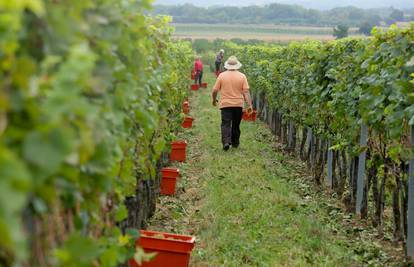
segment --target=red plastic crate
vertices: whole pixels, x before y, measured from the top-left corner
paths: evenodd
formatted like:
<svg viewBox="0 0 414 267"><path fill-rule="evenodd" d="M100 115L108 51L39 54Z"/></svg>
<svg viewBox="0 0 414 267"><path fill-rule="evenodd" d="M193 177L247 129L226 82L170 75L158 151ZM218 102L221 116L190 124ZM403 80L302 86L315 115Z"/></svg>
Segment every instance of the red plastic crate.
<svg viewBox="0 0 414 267"><path fill-rule="evenodd" d="M163 195L174 195L176 187L177 179L179 176L179 169L175 168L164 168L161 170L162 174L161 187L160 193Z"/></svg>
<svg viewBox="0 0 414 267"><path fill-rule="evenodd" d="M191 128L194 120L192 117L187 116L186 118L185 116L185 118L181 125L184 128Z"/></svg>
<svg viewBox="0 0 414 267"><path fill-rule="evenodd" d="M199 89L199 85L197 84L192 84L191 86L191 90L196 91Z"/></svg>
<svg viewBox="0 0 414 267"><path fill-rule="evenodd" d="M146 253L156 252L157 254L152 261L142 263L144 264L138 265L133 259L129 260L129 265L132 267L188 267L191 253L195 245L195 236L190 236L174 234L152 231L140 230L140 238L136 242L136 246L142 247Z"/></svg>
<svg viewBox="0 0 414 267"><path fill-rule="evenodd" d="M187 142L185 141L181 141L181 140L179 141L175 141L171 143L171 150L170 159L171 161L175 161L184 162L186 159L186 152Z"/></svg>
<svg viewBox="0 0 414 267"><path fill-rule="evenodd" d="M182 109L184 114L189 114L190 108L190 106L188 101L184 101L182 105Z"/></svg>
<svg viewBox="0 0 414 267"><path fill-rule="evenodd" d="M203 88L207 88L208 84L206 83L202 83L201 86Z"/></svg>
<svg viewBox="0 0 414 267"><path fill-rule="evenodd" d="M249 114L247 111L248 110L243 110L243 114L242 119L246 121L256 121L257 115L257 111L255 110L253 110L253 112Z"/></svg>

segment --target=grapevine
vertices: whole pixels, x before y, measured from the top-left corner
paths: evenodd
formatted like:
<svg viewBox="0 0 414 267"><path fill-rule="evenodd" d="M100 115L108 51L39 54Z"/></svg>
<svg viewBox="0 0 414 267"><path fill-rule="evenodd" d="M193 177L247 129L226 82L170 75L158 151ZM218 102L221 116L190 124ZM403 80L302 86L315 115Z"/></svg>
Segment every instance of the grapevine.
<svg viewBox="0 0 414 267"><path fill-rule="evenodd" d="M262 111L262 117L287 146L287 151L296 152L296 134L302 132L299 156L308 163L316 184L321 185L325 175L328 149L333 151L333 188L351 209L355 210L356 178L358 167L358 157L363 150L367 152L366 176L361 214L365 218L371 218L373 225L381 229L385 226L384 203L392 203L393 240L405 242L407 231L407 206L408 162L413 154L409 142L410 128L414 123L414 88L412 80L414 69L414 23L405 28L374 29L370 38L350 38L328 42L310 41L290 44L286 46L269 45L244 46L226 43L226 51L237 56L244 65L244 71L248 76L256 101L256 107ZM360 146L359 141L361 125L368 125L368 146Z"/></svg>
<svg viewBox="0 0 414 267"><path fill-rule="evenodd" d="M150 1L78 0L67 2L47 0L0 1L0 77L1 81L0 102L0 265L61 266L115 266L131 257L137 232L132 230L122 231L116 225L127 217L125 198L134 194L139 179L155 178L157 162L181 122L180 110L188 85L191 49L189 44L170 40L171 29L168 25L169 19L164 17L150 18L143 15Z"/></svg>

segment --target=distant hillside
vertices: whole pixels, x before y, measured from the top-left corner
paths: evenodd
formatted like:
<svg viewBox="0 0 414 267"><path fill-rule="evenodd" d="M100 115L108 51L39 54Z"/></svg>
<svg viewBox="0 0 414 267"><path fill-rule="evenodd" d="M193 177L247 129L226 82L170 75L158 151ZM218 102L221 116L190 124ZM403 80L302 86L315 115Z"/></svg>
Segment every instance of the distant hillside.
<svg viewBox="0 0 414 267"><path fill-rule="evenodd" d="M293 4L300 5L307 8L313 8L323 10L331 9L336 7L353 6L366 9L370 8L393 7L401 9L414 8L414 1L412 0L342 0L272 0L240 0L232 2L230 1L225 3L221 0L156 0L154 4L160 4L175 5L189 3L198 6L212 6L216 5L225 6L234 6L263 5L277 2L284 4Z"/></svg>

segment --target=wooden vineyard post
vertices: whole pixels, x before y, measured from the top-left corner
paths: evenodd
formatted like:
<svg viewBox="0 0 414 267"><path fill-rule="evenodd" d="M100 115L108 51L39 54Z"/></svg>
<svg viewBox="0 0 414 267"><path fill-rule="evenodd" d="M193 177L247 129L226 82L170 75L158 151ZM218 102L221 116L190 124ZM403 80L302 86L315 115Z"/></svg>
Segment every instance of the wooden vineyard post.
<svg viewBox="0 0 414 267"><path fill-rule="evenodd" d="M407 231L407 245L406 250L407 256L411 261L414 257L414 172L414 159L411 155L410 157L409 164L409 170L408 193L408 209L407 214L408 212ZM414 143L414 126L411 126L410 133L410 140L411 148L413 147Z"/></svg>
<svg viewBox="0 0 414 267"><path fill-rule="evenodd" d="M310 156L311 170L313 171L314 168L316 163L316 155L317 137L312 133L311 143Z"/></svg>
<svg viewBox="0 0 414 267"><path fill-rule="evenodd" d="M307 147L310 147L312 142L312 130L309 126L307 129L308 129L307 132L306 143Z"/></svg>
<svg viewBox="0 0 414 267"><path fill-rule="evenodd" d="M366 156L366 152L365 148L364 149L361 153L360 153L358 161L358 167L357 186L356 207L356 214L359 215L361 214L362 205L365 179L365 168ZM366 124L363 122L361 126L360 141L360 147L364 147L367 145L368 132L368 128Z"/></svg>
<svg viewBox="0 0 414 267"><path fill-rule="evenodd" d="M330 148L331 146L331 142L329 139L328 144L328 153L327 157L328 163L327 180L327 184L329 188L332 188L333 184L333 152Z"/></svg>
<svg viewBox="0 0 414 267"><path fill-rule="evenodd" d="M254 109L257 109L257 102L256 104L257 100L257 97L255 92L252 96L252 104Z"/></svg>
<svg viewBox="0 0 414 267"><path fill-rule="evenodd" d="M292 121L290 120L289 119L288 126L289 124L288 133L289 131L288 138L288 145L289 151L294 152L293 147L293 131L294 125Z"/></svg>
<svg viewBox="0 0 414 267"><path fill-rule="evenodd" d="M255 94L253 93L251 93L250 98L251 96L252 105L255 110Z"/></svg>

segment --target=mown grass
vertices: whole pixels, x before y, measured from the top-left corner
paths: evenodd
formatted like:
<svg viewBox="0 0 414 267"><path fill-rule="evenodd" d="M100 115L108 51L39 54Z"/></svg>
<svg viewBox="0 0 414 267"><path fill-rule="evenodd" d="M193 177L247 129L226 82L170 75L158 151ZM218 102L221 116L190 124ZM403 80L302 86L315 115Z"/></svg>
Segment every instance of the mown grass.
<svg viewBox="0 0 414 267"><path fill-rule="evenodd" d="M227 152L222 151L220 141L220 122L219 111L211 106L209 89L196 93L200 95L191 99L192 113L196 120L194 129L186 134L190 147L190 155L197 155L198 159L183 165L184 170L197 173L199 186L200 210L191 220L196 221L196 232L198 243L192 257L192 266L353 266L357 264L351 250L346 248L343 237L338 237L328 231L321 217L326 216L318 207L318 203L307 202L296 193L292 184L288 182L295 173L290 165L285 163L283 155L275 151L272 146L273 142L271 132L261 123L242 123L241 147ZM214 80L212 76L207 75L210 88Z"/></svg>

